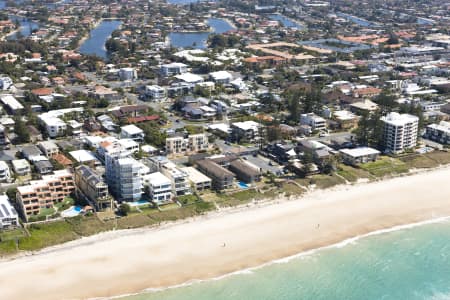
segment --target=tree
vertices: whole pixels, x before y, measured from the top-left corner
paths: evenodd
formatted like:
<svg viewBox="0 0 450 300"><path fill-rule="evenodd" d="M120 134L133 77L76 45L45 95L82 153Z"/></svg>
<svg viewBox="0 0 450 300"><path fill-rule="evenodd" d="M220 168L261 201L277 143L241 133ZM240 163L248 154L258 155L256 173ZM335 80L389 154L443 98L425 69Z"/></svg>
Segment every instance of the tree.
<svg viewBox="0 0 450 300"><path fill-rule="evenodd" d="M16 143L20 144L22 143L26 143L30 141L30 135L26 126L20 116L16 116L14 121L15 121L14 127L14 131L16 135Z"/></svg>
<svg viewBox="0 0 450 300"><path fill-rule="evenodd" d="M282 137L281 130L279 126L268 126L267 129L267 140L270 142L280 140Z"/></svg>
<svg viewBox="0 0 450 300"><path fill-rule="evenodd" d="M369 146L381 149L383 148L383 132L384 124L381 120L382 115L381 110L378 110L370 115L368 112L363 113L358 123L358 127L355 131L356 139L358 143L365 146Z"/></svg>
<svg viewBox="0 0 450 300"><path fill-rule="evenodd" d="M131 210L129 205L127 203L123 203L119 205L118 209L118 213L123 216L127 216L130 211Z"/></svg>
<svg viewBox="0 0 450 300"><path fill-rule="evenodd" d="M384 115L393 111L393 109L398 105L395 101L395 97L391 94L388 91L384 90L374 99L375 101L379 106L382 115Z"/></svg>

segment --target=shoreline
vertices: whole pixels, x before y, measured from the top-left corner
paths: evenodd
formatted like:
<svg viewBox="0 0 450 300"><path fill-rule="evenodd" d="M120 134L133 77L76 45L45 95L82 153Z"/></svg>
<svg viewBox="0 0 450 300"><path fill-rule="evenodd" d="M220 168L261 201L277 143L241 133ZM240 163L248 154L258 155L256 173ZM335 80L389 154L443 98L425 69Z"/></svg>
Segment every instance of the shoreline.
<svg viewBox="0 0 450 300"><path fill-rule="evenodd" d="M315 190L295 199L279 199L269 203L258 203L248 208L227 209L174 223L168 223L157 227L107 232L59 245L13 259L0 261L0 274L22 273L20 286L29 286L29 289L14 288L14 281L5 286L10 287L6 292L10 299L26 298L26 290L46 290L46 299L75 298L98 298L129 294L163 288L226 276L244 270L260 267L293 256L341 243L347 240L371 235L375 232L432 220L450 216L450 187L445 186L450 170L447 166L373 182L339 186L326 190ZM107 282L113 286L86 288L89 278ZM153 269L161 270L158 278L145 278L144 274ZM135 251L135 255L127 259L120 254ZM382 193L392 193L397 200L391 200ZM35 276L28 273L33 266L37 272ZM228 242L226 248L219 247L224 241ZM180 243L186 247L172 247ZM70 275L77 274L78 269L80 278ZM75 272L63 272L67 268ZM321 229L315 228L318 222ZM404 194L406 188L411 191ZM428 198L421 198L424 193ZM56 280L59 284L51 284ZM433 189L433 185L440 188Z"/></svg>
<svg viewBox="0 0 450 300"><path fill-rule="evenodd" d="M89 298L89 300L97 300L118 299L143 294L148 294L162 292L173 289L186 287L200 283L221 280L233 276L243 274L250 274L260 269L276 264L284 264L301 257L308 256L324 250L336 248L343 248L359 241L360 240L370 237L398 231L411 229L417 227L434 224L450 222L450 216L437 218L423 221L386 228L353 237L351 237L336 243L300 252L283 258L275 259L257 266L247 268L210 278L202 279L193 279L176 285L157 288L147 288L138 292L108 297L103 297Z"/></svg>

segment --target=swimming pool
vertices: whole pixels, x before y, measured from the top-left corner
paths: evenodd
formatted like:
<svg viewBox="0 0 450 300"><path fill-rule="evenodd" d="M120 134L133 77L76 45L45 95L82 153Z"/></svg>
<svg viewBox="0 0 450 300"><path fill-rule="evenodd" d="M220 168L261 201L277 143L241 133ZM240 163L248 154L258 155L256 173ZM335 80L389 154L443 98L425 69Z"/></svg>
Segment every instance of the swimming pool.
<svg viewBox="0 0 450 300"><path fill-rule="evenodd" d="M246 189L250 187L250 185L245 183L246 182L239 181L238 184L239 187L243 189Z"/></svg>
<svg viewBox="0 0 450 300"><path fill-rule="evenodd" d="M129 202L128 201L128 205L133 206L133 207L136 206L140 206L149 204L149 201L145 200L137 200L139 201Z"/></svg>
<svg viewBox="0 0 450 300"><path fill-rule="evenodd" d="M82 207L78 206L72 206L72 207L62 212L61 211L61 216L64 217L74 217L78 215L82 212Z"/></svg>

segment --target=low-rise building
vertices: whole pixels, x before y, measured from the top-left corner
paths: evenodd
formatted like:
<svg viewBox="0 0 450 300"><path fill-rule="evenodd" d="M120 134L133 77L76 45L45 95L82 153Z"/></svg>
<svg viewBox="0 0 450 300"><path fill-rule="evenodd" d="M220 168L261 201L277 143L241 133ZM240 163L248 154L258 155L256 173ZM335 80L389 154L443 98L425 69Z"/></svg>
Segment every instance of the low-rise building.
<svg viewBox="0 0 450 300"><path fill-rule="evenodd" d="M76 190L77 194L85 199L98 211L102 211L106 209L111 209L113 200L110 196L108 191L108 187L104 180L89 167L84 165L81 165L75 169L74 177L76 186Z"/></svg>
<svg viewBox="0 0 450 300"><path fill-rule="evenodd" d="M144 140L145 135L142 129L134 125L127 125L122 127L121 128L121 138L126 139L131 139L139 143L142 143Z"/></svg>
<svg viewBox="0 0 450 300"><path fill-rule="evenodd" d="M8 111L13 114L19 114L24 108L24 106L11 95L2 95L0 98L0 100Z"/></svg>
<svg viewBox="0 0 450 300"><path fill-rule="evenodd" d="M50 141L43 141L38 143L38 146L43 153L47 158L50 158L59 153L59 149L57 145L54 142Z"/></svg>
<svg viewBox="0 0 450 300"><path fill-rule="evenodd" d="M260 131L262 130L262 125L254 121L246 121L242 122L236 122L231 124L231 135L233 139L234 140L238 142L242 140L245 140L250 142L259 139L260 135Z"/></svg>
<svg viewBox="0 0 450 300"><path fill-rule="evenodd" d="M191 183L192 186L196 192L205 191L203 190L209 189L211 188L212 180L207 176L200 172L196 169L193 167L185 167L181 169L188 174L188 179Z"/></svg>
<svg viewBox="0 0 450 300"><path fill-rule="evenodd" d="M166 97L166 91L164 88L157 85L147 85L145 88L145 95L154 100L158 100L160 101L165 99Z"/></svg>
<svg viewBox="0 0 450 300"><path fill-rule="evenodd" d="M374 161L376 161L381 153L377 150L369 147L358 147L360 148L348 149L341 149L339 152L341 156L344 163L350 165L356 165Z"/></svg>
<svg viewBox="0 0 450 300"><path fill-rule="evenodd" d="M14 160L11 162L13 167L14 172L19 176L25 176L30 174L31 172L31 168L29 162L25 159L17 159L19 160Z"/></svg>
<svg viewBox="0 0 450 300"><path fill-rule="evenodd" d="M207 135L203 133L198 134L192 134L185 138L182 136L178 136L166 138L166 152L169 154L182 154L193 153L208 150L209 144Z"/></svg>
<svg viewBox="0 0 450 300"><path fill-rule="evenodd" d="M7 135L6 128L2 125L0 123L0 145L6 145L8 143L7 139Z"/></svg>
<svg viewBox="0 0 450 300"><path fill-rule="evenodd" d="M300 124L303 125L307 125L311 127L313 131L316 131L325 130L327 126L326 121L325 119L313 113L310 113L306 114L302 114L300 117Z"/></svg>
<svg viewBox="0 0 450 300"><path fill-rule="evenodd" d="M13 207L9 201L8 197L5 195L0 195L0 229L4 229L11 228L19 226L19 219L18 214L14 207Z"/></svg>
<svg viewBox="0 0 450 300"><path fill-rule="evenodd" d="M209 75L212 80L217 83L222 84L227 84L231 82L233 78L232 74L226 71L217 71L215 72L211 72Z"/></svg>
<svg viewBox="0 0 450 300"><path fill-rule="evenodd" d="M143 177L143 182L144 186L148 188L147 192L153 202L157 203L158 205L167 203L171 201L172 197L172 182L170 179L160 172L156 172L154 173L148 174Z"/></svg>
<svg viewBox="0 0 450 300"><path fill-rule="evenodd" d="M42 153L38 147L34 145L28 145L30 146L26 146L22 147L21 152L24 158L25 158L30 161L33 161L33 157L37 157L42 155Z"/></svg>
<svg viewBox="0 0 450 300"><path fill-rule="evenodd" d="M175 196L179 196L184 195L191 194L191 190L190 185L188 179L188 174L183 171L174 164L174 163L167 159L162 159L159 164L159 171L164 174L168 178L169 178L172 184L172 188Z"/></svg>
<svg viewBox="0 0 450 300"><path fill-rule="evenodd" d="M36 170L39 174L43 175L52 173L54 168L50 161L48 160L37 160L39 161L34 161L34 163L33 163Z"/></svg>
<svg viewBox="0 0 450 300"><path fill-rule="evenodd" d="M222 190L232 188L235 176L233 173L209 159L204 159L206 160L201 160L197 161L197 165L199 170L207 176L212 179L212 188L216 190Z"/></svg>
<svg viewBox="0 0 450 300"><path fill-rule="evenodd" d="M443 144L450 144L450 122L442 121L438 124L431 124L426 127L425 137L429 139L437 142Z"/></svg>
<svg viewBox="0 0 450 300"><path fill-rule="evenodd" d="M238 179L245 182L246 183L250 183L261 180L261 173L259 169L249 164L244 161L237 159L239 160L235 160L230 163L229 170L235 174Z"/></svg>
<svg viewBox="0 0 450 300"><path fill-rule="evenodd" d="M42 209L53 208L54 204L62 202L64 198L70 195L75 189L73 174L66 170L58 170L53 173L55 174L43 176L41 180L31 181L29 185L21 186L17 187L16 199L20 209L28 221L28 217L39 214Z"/></svg>
<svg viewBox="0 0 450 300"><path fill-rule="evenodd" d="M0 182L5 182L10 180L11 179L11 175L10 170L8 164L4 161L0 161Z"/></svg>
<svg viewBox="0 0 450 300"><path fill-rule="evenodd" d="M187 65L182 63L169 63L171 64L167 64L161 65L160 70L161 74L164 76L171 76L179 74L182 74L187 72Z"/></svg>

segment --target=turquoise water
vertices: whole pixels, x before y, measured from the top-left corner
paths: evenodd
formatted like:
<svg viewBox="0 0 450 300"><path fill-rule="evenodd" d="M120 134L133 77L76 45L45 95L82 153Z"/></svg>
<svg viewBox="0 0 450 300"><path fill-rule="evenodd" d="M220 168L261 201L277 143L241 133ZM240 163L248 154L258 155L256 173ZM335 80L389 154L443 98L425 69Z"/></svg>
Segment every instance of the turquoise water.
<svg viewBox="0 0 450 300"><path fill-rule="evenodd" d="M450 299L450 222L445 222L414 227L366 237L348 244L324 249L287 260L265 266L261 268L222 278L158 292L150 292L122 298L128 300L205 300L209 299L220 300L244 299L249 300L276 300L321 299L370 300L374 299L395 300L409 299L413 300L424 299L435 300ZM153 273L157 274L157 270L153 270L149 275Z"/></svg>

